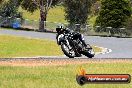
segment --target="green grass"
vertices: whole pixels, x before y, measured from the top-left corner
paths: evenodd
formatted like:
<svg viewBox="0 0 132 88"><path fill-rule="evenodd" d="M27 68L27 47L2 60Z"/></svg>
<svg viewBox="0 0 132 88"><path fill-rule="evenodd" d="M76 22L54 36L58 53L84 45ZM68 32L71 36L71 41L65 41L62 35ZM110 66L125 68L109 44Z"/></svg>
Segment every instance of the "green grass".
<svg viewBox="0 0 132 88"><path fill-rule="evenodd" d="M0 66L0 88L132 88L132 83L128 84L89 84L82 86L82 87L78 85L75 78L77 73L76 71L76 69L83 65L68 65L64 66L60 66L36 67L16 67L4 66ZM86 70L88 74L131 74L132 76L132 63L130 62L124 63L126 62L118 63L120 62L114 63L108 63L102 62L104 63L96 63L98 62L94 63L84 64L83 66Z"/></svg>
<svg viewBox="0 0 132 88"><path fill-rule="evenodd" d="M88 22L89 22L89 24L93 27L95 23L97 16L91 16Z"/></svg>
<svg viewBox="0 0 132 88"><path fill-rule="evenodd" d="M0 35L0 58L5 57L25 57L40 56L54 56L63 55L63 54L60 48L56 43L55 41L48 40L32 39L21 37L10 36L4 35ZM101 50L100 48L96 47L93 46L93 47L95 51L96 52L100 52Z"/></svg>
<svg viewBox="0 0 132 88"><path fill-rule="evenodd" d="M25 57L30 56L50 56L63 55L60 49L56 43L56 42L48 40L41 40L35 39L31 39L20 37L10 36L4 35L0 35L0 57L23 57L27 56Z"/></svg>
<svg viewBox="0 0 132 88"><path fill-rule="evenodd" d="M68 22L65 20L65 18L64 14L65 16L64 7L60 6L56 6L56 7L50 9L48 13L47 20L47 21L52 22L64 23ZM23 12L23 16L25 19L34 20L39 20L40 14L39 10L35 11L34 13L30 13L26 11L21 8L18 9L20 10L18 11Z"/></svg>
<svg viewBox="0 0 132 88"><path fill-rule="evenodd" d="M67 23L66 19L65 21L65 16L64 7L62 6L57 6L52 8L51 8L48 13L47 18L47 20L46 27L51 30L54 30L59 23ZM28 23L29 22L31 22L31 24L27 24L30 26L34 25L35 26L34 28L38 27L36 28L38 28L39 25L38 25L40 17L40 12L41 11L37 10L33 13L30 13L25 10L24 10L21 8L19 8L19 12L22 12L23 14L23 18L25 19L29 19ZM33 19L34 20L37 20L37 22L35 22L35 24L32 23Z"/></svg>

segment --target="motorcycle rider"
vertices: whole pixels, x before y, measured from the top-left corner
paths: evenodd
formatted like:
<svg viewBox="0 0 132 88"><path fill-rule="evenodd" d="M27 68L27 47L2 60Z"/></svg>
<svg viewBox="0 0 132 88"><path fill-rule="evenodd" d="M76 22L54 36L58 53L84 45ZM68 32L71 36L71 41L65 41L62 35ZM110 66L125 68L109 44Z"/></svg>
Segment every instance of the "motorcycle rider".
<svg viewBox="0 0 132 88"><path fill-rule="evenodd" d="M84 38L83 34L81 34L78 32L73 32L75 31L68 29L70 28L64 28L64 25L58 25L57 29L56 27L57 34L56 39L57 39L59 35L65 33L63 32L67 33L71 33L75 36L73 37L78 37L80 41L81 41L86 48L87 48L87 45L84 39Z"/></svg>

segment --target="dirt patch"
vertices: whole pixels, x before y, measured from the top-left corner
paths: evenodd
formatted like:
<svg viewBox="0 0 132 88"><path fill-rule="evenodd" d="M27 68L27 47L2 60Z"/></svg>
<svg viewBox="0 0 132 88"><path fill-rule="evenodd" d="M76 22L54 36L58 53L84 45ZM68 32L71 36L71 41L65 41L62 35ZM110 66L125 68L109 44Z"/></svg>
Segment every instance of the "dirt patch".
<svg viewBox="0 0 132 88"><path fill-rule="evenodd" d="M54 60L50 59L38 60L27 60L29 59L25 60L26 59L22 60L9 60L5 61L7 60L3 61L0 61L0 66L61 66L75 64L80 64L95 63L100 63L98 64L103 63L132 63L132 60L130 59L52 59Z"/></svg>

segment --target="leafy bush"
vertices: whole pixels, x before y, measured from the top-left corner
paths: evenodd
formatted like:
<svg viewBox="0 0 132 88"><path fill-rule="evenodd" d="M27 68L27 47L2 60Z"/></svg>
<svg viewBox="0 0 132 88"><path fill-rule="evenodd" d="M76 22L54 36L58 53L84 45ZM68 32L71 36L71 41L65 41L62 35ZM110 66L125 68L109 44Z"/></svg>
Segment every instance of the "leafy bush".
<svg viewBox="0 0 132 88"><path fill-rule="evenodd" d="M104 28L108 27L111 27L116 29L121 28L126 26L125 22L129 19L131 15L131 11L130 0L102 0L101 3L102 4L100 12L98 17L97 17L95 25L97 26L101 26L102 33L103 32L108 32L110 31L105 31L107 30ZM113 34L114 33L118 33L119 32L115 32L119 30L114 30ZM111 31L113 29L108 29ZM105 30L102 30L103 29Z"/></svg>
<svg viewBox="0 0 132 88"><path fill-rule="evenodd" d="M0 7L0 15L2 18L1 22L1 26L4 26L11 27L13 22L14 22L14 18L22 18L22 14L19 12L18 11L18 10L20 3L18 0L7 0L9 1L5 1Z"/></svg>
<svg viewBox="0 0 132 88"><path fill-rule="evenodd" d="M69 23L72 24L85 24L87 22L88 14L89 14L92 1L93 0L65 0L64 3L65 10L66 16L65 14L66 21L67 19Z"/></svg>
<svg viewBox="0 0 132 88"><path fill-rule="evenodd" d="M20 3L18 1L14 0L10 0L2 4L2 6L0 8L0 16L5 17L21 17L21 15L18 11L18 8Z"/></svg>
<svg viewBox="0 0 132 88"><path fill-rule="evenodd" d="M132 16L131 18L127 20L126 25L127 32L130 36L132 33Z"/></svg>

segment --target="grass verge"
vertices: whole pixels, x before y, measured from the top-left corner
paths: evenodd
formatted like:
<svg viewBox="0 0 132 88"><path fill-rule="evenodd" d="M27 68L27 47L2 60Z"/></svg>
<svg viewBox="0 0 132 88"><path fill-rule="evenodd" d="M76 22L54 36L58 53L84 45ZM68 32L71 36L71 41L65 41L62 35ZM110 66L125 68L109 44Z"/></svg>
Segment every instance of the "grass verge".
<svg viewBox="0 0 132 88"><path fill-rule="evenodd" d="M9 36L5 35L0 35L0 55L1 59L3 57L25 57L40 56L52 56L63 55L60 49L56 43L56 42L48 40L31 39L30 39L22 37Z"/></svg>
<svg viewBox="0 0 132 88"><path fill-rule="evenodd" d="M0 88L130 88L132 87L132 83L128 84L88 84L81 87L77 84L75 77L76 77L77 71L80 66L84 66L82 67L85 68L88 74L128 74L132 75L132 61L115 61L114 63L114 60L107 61L103 61L97 60L99 61L94 61L90 60L92 61L86 61L88 62L87 64L79 65L72 65L58 66L43 66L29 67L31 66L25 67L18 67L4 66L0 66Z"/></svg>
<svg viewBox="0 0 132 88"><path fill-rule="evenodd" d="M12 36L4 35L0 35L0 58L15 57L26 57L41 56L58 56L63 55L63 54L60 48L56 43L55 41L45 40L36 39L32 39L21 37ZM95 52L100 52L101 50L100 48L96 47L94 47Z"/></svg>

